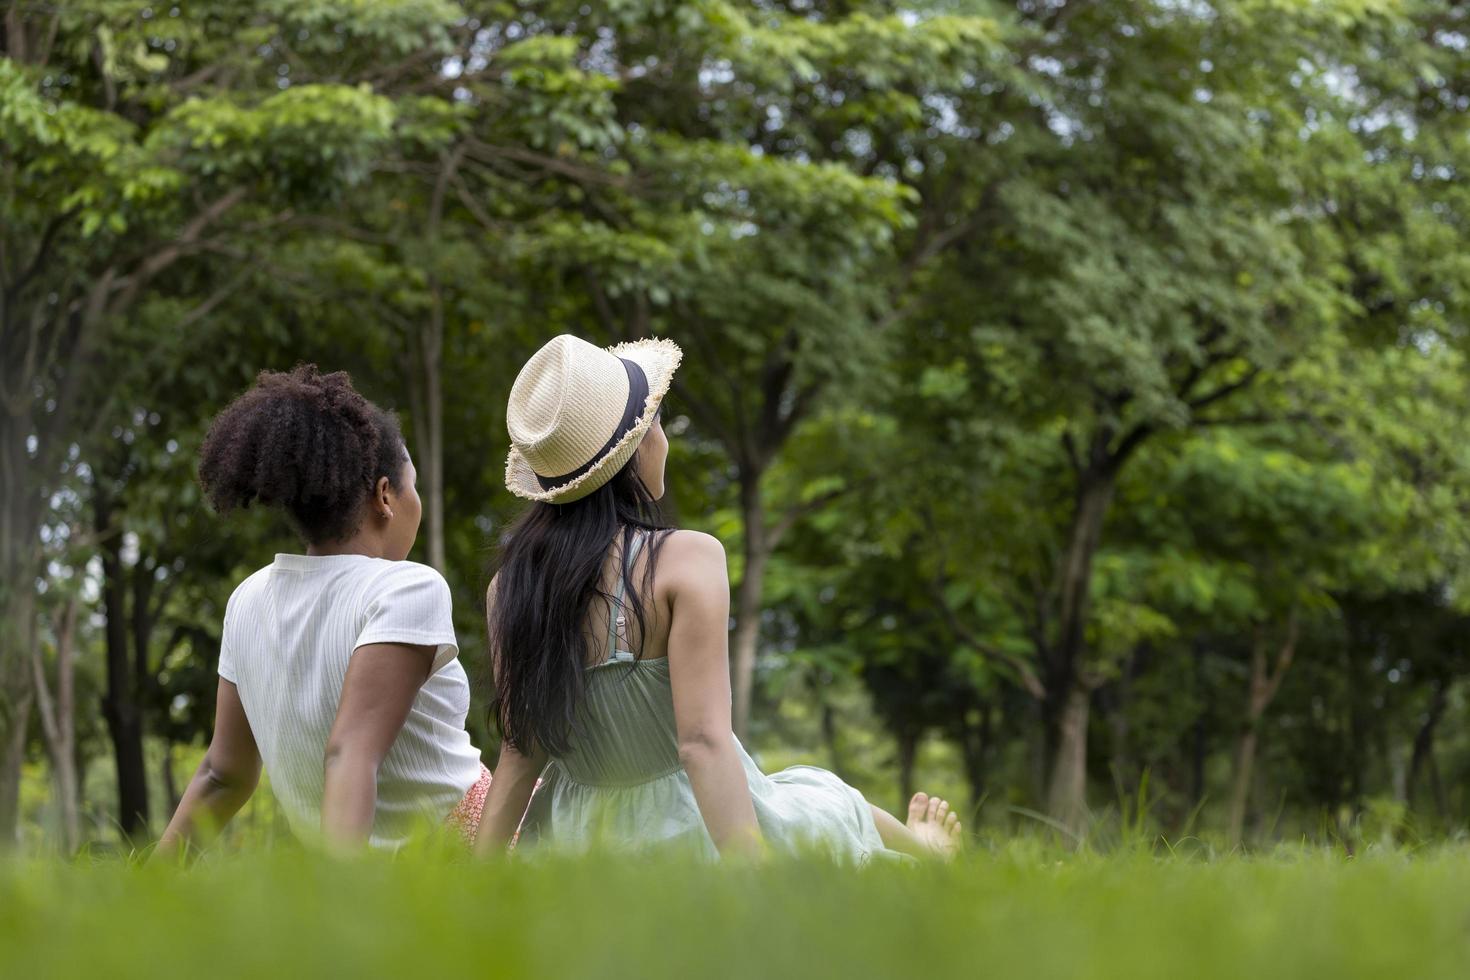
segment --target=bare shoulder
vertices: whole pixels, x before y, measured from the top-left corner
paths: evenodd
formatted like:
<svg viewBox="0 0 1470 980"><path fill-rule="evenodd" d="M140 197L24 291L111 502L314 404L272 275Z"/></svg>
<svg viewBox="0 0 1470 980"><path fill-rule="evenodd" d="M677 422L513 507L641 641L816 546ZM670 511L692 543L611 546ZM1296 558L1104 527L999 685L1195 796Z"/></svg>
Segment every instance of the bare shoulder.
<svg viewBox="0 0 1470 980"><path fill-rule="evenodd" d="M487 587L486 592L485 602L487 610L493 607L497 587L498 571L491 579Z"/></svg>
<svg viewBox="0 0 1470 980"><path fill-rule="evenodd" d="M669 533L664 541L662 554L671 560L705 564L716 562L723 564L725 560L725 550L721 541L713 535L700 531L680 529Z"/></svg>
<svg viewBox="0 0 1470 980"><path fill-rule="evenodd" d="M728 582L725 549L719 539L707 533L683 529L670 532L661 547L659 558L659 575L671 591L678 592L691 587L708 587L713 583L725 588Z"/></svg>

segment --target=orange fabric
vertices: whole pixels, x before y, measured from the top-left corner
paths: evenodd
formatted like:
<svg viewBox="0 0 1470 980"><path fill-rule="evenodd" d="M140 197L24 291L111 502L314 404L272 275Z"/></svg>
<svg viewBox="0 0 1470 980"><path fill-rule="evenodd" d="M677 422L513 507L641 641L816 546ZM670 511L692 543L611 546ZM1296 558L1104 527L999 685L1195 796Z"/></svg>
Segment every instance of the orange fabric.
<svg viewBox="0 0 1470 980"><path fill-rule="evenodd" d="M448 816L446 822L457 829L467 844L474 846L492 778L491 771L482 764L479 778Z"/></svg>

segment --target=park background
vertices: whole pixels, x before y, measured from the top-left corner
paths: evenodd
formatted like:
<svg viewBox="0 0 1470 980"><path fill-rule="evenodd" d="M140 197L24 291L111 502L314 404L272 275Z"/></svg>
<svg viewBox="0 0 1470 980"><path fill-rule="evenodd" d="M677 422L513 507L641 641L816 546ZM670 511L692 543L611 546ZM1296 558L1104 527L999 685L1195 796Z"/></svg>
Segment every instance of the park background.
<svg viewBox="0 0 1470 980"><path fill-rule="evenodd" d="M605 343L657 334L687 354L667 407L671 519L719 536L730 554L735 725L767 768L805 761L833 769L891 809L918 787L958 801L978 846L1038 832L1093 847L1145 839L1222 854L1300 840L1346 852L1462 838L1469 815L1470 447L1466 447L1470 12L1463 3L1398 0L787 2L454 3L443 0L142 3L119 0L11 0L0 20L0 838L32 854L139 848L158 835L209 738L222 610L236 582L296 543L274 514L212 515L195 485L195 454L211 417L263 370L316 361L401 413L426 509L416 558L442 570L453 588L464 663L482 679L484 570L517 504L503 488L505 395L529 353L561 331ZM286 833L266 793L237 821L236 844L256 848ZM481 688L469 724L493 764Z"/></svg>

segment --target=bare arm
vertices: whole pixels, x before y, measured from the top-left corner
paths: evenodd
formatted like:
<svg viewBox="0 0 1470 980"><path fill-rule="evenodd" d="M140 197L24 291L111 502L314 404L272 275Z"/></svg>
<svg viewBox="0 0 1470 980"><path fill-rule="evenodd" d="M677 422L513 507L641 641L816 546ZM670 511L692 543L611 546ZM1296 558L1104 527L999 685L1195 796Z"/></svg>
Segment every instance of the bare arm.
<svg viewBox="0 0 1470 980"><path fill-rule="evenodd" d="M261 767L261 758L235 684L222 678L218 682L215 727L209 748L187 788L154 853L155 858L173 856L182 848L200 844L219 832L252 795L258 783Z"/></svg>
<svg viewBox="0 0 1470 980"><path fill-rule="evenodd" d="M362 645L353 655L344 682L336 718L326 745L321 825L328 848L343 854L362 849L371 832L376 805L378 769L402 728L418 692L429 675L436 647L395 643Z"/></svg>
<svg viewBox="0 0 1470 980"><path fill-rule="evenodd" d="M728 643L729 585L723 546L714 537L679 532L677 556L666 546L664 559L675 558L670 564L672 618L668 642L669 660L680 758L690 778L696 801L709 833L722 856L756 856L764 849L746 776L732 730Z"/></svg>
<svg viewBox="0 0 1470 980"><path fill-rule="evenodd" d="M476 841L476 852L481 855L497 852L506 848L517 830L526 811L537 779L546 764L546 753L539 750L525 755L503 742L487 796Z"/></svg>
<svg viewBox="0 0 1470 980"><path fill-rule="evenodd" d="M546 753L538 749L530 753L523 753L503 742L492 778L476 839L476 854L485 855L505 849L516 832L525 813L538 778L547 761ZM486 602L487 620L493 611L496 584L493 579L487 591ZM492 650L492 662L498 670L498 659Z"/></svg>

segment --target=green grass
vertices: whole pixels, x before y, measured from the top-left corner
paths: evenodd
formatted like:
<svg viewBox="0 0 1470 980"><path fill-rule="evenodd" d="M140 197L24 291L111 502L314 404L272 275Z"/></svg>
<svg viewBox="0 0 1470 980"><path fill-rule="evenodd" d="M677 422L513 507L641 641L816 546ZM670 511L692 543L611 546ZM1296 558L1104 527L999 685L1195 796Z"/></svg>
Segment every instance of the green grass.
<svg viewBox="0 0 1470 980"><path fill-rule="evenodd" d="M1390 852L1350 859L1322 850L1214 860L1136 855L1064 857L1024 842L943 867L885 866L854 872L815 863L776 863L757 868L695 866L666 861L546 860L478 864L429 854L340 864L287 849L236 855L186 869L30 861L0 865L0 975L7 977L177 977L420 976L599 977L935 976L1100 978L1463 977L1470 975L1470 850L1446 848L1411 856Z"/></svg>

